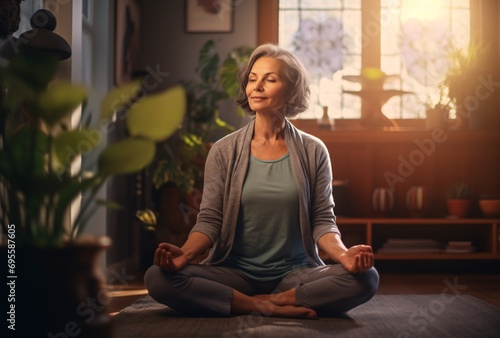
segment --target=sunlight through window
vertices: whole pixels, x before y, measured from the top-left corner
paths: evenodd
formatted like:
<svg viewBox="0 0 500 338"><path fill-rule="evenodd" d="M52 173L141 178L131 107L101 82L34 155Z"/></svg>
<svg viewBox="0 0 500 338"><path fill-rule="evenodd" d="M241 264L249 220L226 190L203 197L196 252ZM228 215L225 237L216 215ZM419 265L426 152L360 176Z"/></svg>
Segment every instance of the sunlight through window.
<svg viewBox="0 0 500 338"><path fill-rule="evenodd" d="M448 55L452 49L467 46L469 42L470 26L469 0L380 0L379 15L366 15L362 18L363 11L369 12L364 1L358 0L280 0L279 17L279 44L297 54L308 69L312 82L312 93L310 109L301 115L301 118L319 118L322 113L322 106L328 106L331 117L338 118L359 118L361 114L361 99L354 95L346 94L345 91L360 90L360 84L343 80L343 75L359 75L363 69L362 59L373 57L365 48L367 39L377 40L380 45L380 55L376 57L380 69L388 75L398 75L398 79L389 83L384 88L408 91L413 93L391 98L383 108L384 114L390 118L425 118L425 106L437 103L444 93L440 90L440 85L449 66ZM380 31L380 36L372 33Z"/></svg>

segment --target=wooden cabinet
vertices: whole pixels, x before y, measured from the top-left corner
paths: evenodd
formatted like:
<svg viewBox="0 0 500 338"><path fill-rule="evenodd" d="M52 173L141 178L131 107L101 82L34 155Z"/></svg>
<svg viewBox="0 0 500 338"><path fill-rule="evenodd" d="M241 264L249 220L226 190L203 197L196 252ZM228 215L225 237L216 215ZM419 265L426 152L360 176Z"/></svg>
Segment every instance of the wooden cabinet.
<svg viewBox="0 0 500 338"><path fill-rule="evenodd" d="M500 260L500 219L454 219L432 218L355 218L337 217L337 223L342 234L342 238L347 246L364 243L372 246L377 260L472 260L476 259L487 260ZM470 242L473 249L469 252L454 252L459 250L447 250L446 246L451 242ZM402 242L408 241L409 245L394 249L390 252L381 253L383 247L390 239ZM425 242L434 242L439 243L437 248L426 246ZM417 245L411 245L413 240ZM425 244L419 246L419 241Z"/></svg>

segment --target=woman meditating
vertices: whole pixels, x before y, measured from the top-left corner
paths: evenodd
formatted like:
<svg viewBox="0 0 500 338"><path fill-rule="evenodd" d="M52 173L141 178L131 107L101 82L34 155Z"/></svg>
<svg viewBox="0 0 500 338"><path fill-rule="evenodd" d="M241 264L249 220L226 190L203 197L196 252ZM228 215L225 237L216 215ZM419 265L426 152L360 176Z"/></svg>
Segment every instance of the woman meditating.
<svg viewBox="0 0 500 338"><path fill-rule="evenodd" d="M155 253L154 264L145 274L145 284L151 296L157 301L186 314L232 315L258 313L268 316L306 318L343 313L371 299L377 290L379 278L375 269L372 248L366 245L344 246L336 221L332 191L332 170L328 151L322 141L297 129L287 119L307 110L310 92L307 74L301 62L291 53L273 44L266 44L257 47L239 73L240 91L237 103L253 117L247 125L216 142L211 149L206 161L202 201L197 221L184 245L180 247L167 243L160 243ZM209 249L209 256L200 264L188 264ZM317 253L319 247L333 263L326 265Z"/></svg>

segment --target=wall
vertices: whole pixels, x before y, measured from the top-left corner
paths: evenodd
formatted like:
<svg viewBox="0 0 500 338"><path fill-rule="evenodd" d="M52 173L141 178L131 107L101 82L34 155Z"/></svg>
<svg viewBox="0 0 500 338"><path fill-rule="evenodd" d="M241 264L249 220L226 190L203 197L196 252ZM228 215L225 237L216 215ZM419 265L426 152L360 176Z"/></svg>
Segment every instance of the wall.
<svg viewBox="0 0 500 338"><path fill-rule="evenodd" d="M184 28L185 20L185 0L166 1L162 0L150 0L140 2L141 20L141 54L140 58L142 69L149 67L153 69L158 69L162 72L169 72L161 87L171 86L182 80L192 80L196 79L195 69L199 50L207 40L211 39L215 41L222 62L229 51L240 46L257 46L257 0L240 0L234 1L233 33L186 33ZM221 114L222 118L235 126L239 126L245 122L233 115L234 107L230 105L223 105Z"/></svg>
<svg viewBox="0 0 500 338"><path fill-rule="evenodd" d="M204 33L186 33L184 29L185 9L183 0L166 1L162 0L150 0L140 2L141 18L141 63L143 68L149 66L153 68L157 66L163 71L170 73L164 84L168 85L177 84L180 80L195 79L194 69L197 63L198 51L208 39L212 39L216 42L219 53L223 58L232 48L245 45L255 46L257 39L257 1L251 0L235 1L234 12L234 28L232 33L220 33L216 34Z"/></svg>

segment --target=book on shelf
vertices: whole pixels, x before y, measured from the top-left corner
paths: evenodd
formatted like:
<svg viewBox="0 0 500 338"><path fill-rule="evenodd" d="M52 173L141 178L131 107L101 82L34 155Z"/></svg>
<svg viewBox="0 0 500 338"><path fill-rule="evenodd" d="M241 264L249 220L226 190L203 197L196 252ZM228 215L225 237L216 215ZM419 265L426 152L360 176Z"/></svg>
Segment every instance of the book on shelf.
<svg viewBox="0 0 500 338"><path fill-rule="evenodd" d="M394 238L389 238L377 252L380 253L437 253L443 251L443 247L442 243L436 240L432 239L416 239Z"/></svg>
<svg viewBox="0 0 500 338"><path fill-rule="evenodd" d="M408 247L383 247L379 249L378 248L377 253L438 253L443 252L443 249L439 248L429 248L421 247L423 248L415 247L412 248Z"/></svg>
<svg viewBox="0 0 500 338"><path fill-rule="evenodd" d="M471 241L449 241L446 246L445 248L445 252L450 253L466 253L475 252L475 247L473 246Z"/></svg>
<svg viewBox="0 0 500 338"><path fill-rule="evenodd" d="M408 246L415 247L437 247L441 246L441 242L438 241L433 239L416 239L396 238L389 238L385 243L384 245L391 246L399 246L404 247Z"/></svg>

